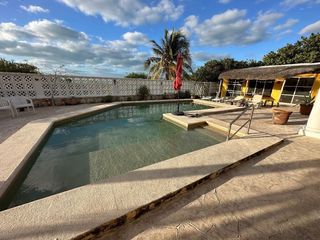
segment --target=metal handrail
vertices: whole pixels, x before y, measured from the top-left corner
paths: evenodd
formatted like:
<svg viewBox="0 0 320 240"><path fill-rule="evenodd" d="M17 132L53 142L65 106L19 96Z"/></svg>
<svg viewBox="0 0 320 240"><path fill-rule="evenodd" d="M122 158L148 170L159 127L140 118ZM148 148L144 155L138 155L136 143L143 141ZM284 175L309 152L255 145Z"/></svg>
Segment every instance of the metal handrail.
<svg viewBox="0 0 320 240"><path fill-rule="evenodd" d="M228 134L226 140L227 141L231 140L245 125L249 123L247 130L247 134L249 134L250 129L253 116L255 107L254 107L253 103L252 105L247 107L233 120L229 123ZM252 112L251 110L250 118L243 124L230 136L231 132L232 125L244 114L249 110L250 110L251 107Z"/></svg>

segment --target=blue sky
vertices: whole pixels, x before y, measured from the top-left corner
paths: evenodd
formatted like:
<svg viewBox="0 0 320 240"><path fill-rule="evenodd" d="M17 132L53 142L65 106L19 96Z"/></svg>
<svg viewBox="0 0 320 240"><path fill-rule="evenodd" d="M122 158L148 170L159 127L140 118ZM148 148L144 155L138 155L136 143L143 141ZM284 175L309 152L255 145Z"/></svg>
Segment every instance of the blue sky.
<svg viewBox="0 0 320 240"><path fill-rule="evenodd" d="M137 0L23 0L0 0L0 57L21 62L25 61L37 65L43 72L52 72L57 66L64 64L66 73L105 76L120 76L133 71L143 71L143 61L151 54L149 40L153 39L157 41L162 37L165 28L170 29L181 29L190 38L194 69L211 59L227 57L232 57L239 60L254 59L259 60L269 51L278 49L286 44L295 42L302 36L307 36L311 33L320 32L320 0L192 0L155 0L151 1Z"/></svg>

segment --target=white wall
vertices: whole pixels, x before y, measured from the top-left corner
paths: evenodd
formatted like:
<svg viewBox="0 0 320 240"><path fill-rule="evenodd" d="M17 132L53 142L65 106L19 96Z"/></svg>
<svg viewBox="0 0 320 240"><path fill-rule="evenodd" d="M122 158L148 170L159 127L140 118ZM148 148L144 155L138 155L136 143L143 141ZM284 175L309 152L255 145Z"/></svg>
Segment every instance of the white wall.
<svg viewBox="0 0 320 240"><path fill-rule="evenodd" d="M136 95L137 90L140 86L145 85L150 89L151 95L161 95L165 93L174 93L173 85L173 81L161 80L129 79L121 78L96 77L80 76L59 76L35 74L13 73L6 73L0 72L0 97L5 97L24 96L36 99L51 98L52 94L57 98L76 97L98 97L110 95L113 96L125 96ZM188 90L192 93L200 96L209 95L209 90L212 86L212 83L207 83L191 81L183 81L182 91Z"/></svg>

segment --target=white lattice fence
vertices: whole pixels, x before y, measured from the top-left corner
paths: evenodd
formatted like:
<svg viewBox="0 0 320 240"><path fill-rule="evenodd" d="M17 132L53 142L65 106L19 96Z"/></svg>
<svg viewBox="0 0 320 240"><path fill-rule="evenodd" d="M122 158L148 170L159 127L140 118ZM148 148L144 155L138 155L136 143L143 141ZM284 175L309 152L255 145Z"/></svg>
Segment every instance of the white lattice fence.
<svg viewBox="0 0 320 240"><path fill-rule="evenodd" d="M5 97L24 96L36 99L51 98L53 96L57 98L80 97L100 97L109 95L112 96L129 96L136 95L138 88L143 85L146 85L150 90L151 95L158 95L174 93L172 81L160 80L131 79L119 78L90 77L80 76L58 76L34 74L8 73L0 73L0 97ZM208 83L189 81L184 81L182 87L182 91L189 90L191 94L195 94L201 96L208 95L209 93L210 84Z"/></svg>

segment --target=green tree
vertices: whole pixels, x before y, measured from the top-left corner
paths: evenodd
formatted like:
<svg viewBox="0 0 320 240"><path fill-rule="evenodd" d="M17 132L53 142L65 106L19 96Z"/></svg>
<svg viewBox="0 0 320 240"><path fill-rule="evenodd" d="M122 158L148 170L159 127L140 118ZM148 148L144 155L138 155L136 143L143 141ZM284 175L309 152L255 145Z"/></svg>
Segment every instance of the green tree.
<svg viewBox="0 0 320 240"><path fill-rule="evenodd" d="M263 62L267 65L295 64L296 63L309 63L320 62L320 33L316 34L312 34L308 37L303 37L294 44L287 44L286 46L279 49L276 52L272 51L263 57Z"/></svg>
<svg viewBox="0 0 320 240"><path fill-rule="evenodd" d="M170 32L166 29L164 33L164 37L161 39L161 43L159 44L154 40L151 41L152 49L154 56L148 58L145 62L145 68L149 70L151 79L160 79L164 75L165 79L175 79L176 60L179 52L182 54L184 62L183 71L183 75L185 79L189 79L192 72L192 67L191 69L192 62L189 47L190 49L190 44L187 38L181 31L177 31L173 30Z"/></svg>
<svg viewBox="0 0 320 240"><path fill-rule="evenodd" d="M130 73L124 77L129 78L136 78L143 79L147 79L148 75L147 77L147 74L146 74L142 72L143 73L137 73L134 72Z"/></svg>
<svg viewBox="0 0 320 240"><path fill-rule="evenodd" d="M8 61L4 59L1 58L0 61L0 72L12 72L29 73L38 73L38 68L35 66L31 64L25 63L17 63L13 61Z"/></svg>
<svg viewBox="0 0 320 240"><path fill-rule="evenodd" d="M260 66L264 64L260 61L251 60L245 61L239 61L235 60L232 58L224 58L226 59L216 60L211 60L205 63L205 65L197 69L191 78L195 81L211 82L218 81L218 77L222 72L233 69L237 69L242 68Z"/></svg>

